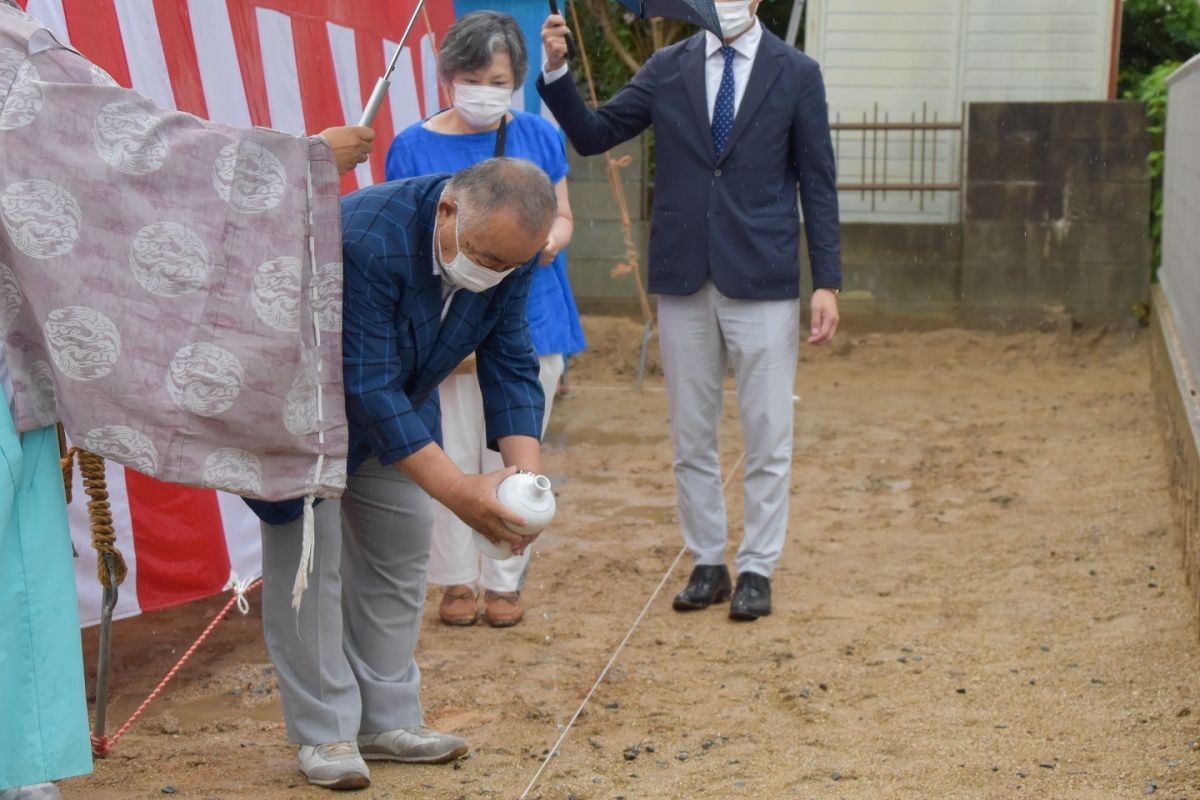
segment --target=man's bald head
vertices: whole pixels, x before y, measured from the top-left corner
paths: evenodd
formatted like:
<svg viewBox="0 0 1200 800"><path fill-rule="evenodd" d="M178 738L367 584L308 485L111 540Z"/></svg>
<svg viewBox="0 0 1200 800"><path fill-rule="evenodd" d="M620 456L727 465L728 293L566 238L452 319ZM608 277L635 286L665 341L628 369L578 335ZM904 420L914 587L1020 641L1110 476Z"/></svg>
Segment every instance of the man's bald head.
<svg viewBox="0 0 1200 800"><path fill-rule="evenodd" d="M455 174L447 184L447 191L458 203L464 227L478 223L487 224L488 217L502 210L510 213L526 231L533 232L549 227L556 210L557 202L553 187L544 171L530 161L516 158L493 158L478 163Z"/></svg>
<svg viewBox="0 0 1200 800"><path fill-rule="evenodd" d="M453 258L460 246L474 262L495 271L504 271L528 262L544 247L557 209L557 200L554 188L545 172L531 162L514 158L495 158L480 162L455 174L448 183L438 208L439 238L443 253L447 259Z"/></svg>

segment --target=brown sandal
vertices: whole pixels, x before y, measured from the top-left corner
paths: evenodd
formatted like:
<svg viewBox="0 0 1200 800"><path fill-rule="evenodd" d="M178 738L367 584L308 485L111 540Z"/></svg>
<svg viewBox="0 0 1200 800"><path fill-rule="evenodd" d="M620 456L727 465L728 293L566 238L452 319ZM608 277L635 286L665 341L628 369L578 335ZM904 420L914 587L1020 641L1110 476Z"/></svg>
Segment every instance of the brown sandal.
<svg viewBox="0 0 1200 800"><path fill-rule="evenodd" d="M477 606L477 596L475 592L470 586L462 585L453 585L444 588L439 608L439 617L444 624L455 626L469 626L475 623L478 615Z"/></svg>
<svg viewBox="0 0 1200 800"><path fill-rule="evenodd" d="M522 620L525 612L525 607L519 592L500 593L489 590L485 592L485 616L487 623L493 627L501 628L514 626Z"/></svg>

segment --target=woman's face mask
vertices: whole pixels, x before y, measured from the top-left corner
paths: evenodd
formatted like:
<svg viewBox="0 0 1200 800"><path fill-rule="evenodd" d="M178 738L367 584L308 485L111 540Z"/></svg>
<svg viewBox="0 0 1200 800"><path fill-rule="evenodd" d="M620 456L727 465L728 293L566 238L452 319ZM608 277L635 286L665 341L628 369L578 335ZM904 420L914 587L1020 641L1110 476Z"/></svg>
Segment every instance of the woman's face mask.
<svg viewBox="0 0 1200 800"><path fill-rule="evenodd" d="M454 87L454 97L453 104L459 115L466 124L475 128L487 128L497 123L510 109L513 91L511 87L468 84L455 82Z"/></svg>

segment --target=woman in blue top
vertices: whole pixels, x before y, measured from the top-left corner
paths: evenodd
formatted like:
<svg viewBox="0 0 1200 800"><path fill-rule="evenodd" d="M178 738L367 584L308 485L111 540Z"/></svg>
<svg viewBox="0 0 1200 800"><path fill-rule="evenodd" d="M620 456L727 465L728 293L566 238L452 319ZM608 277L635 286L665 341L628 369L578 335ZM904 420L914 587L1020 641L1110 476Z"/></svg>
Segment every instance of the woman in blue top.
<svg viewBox="0 0 1200 800"><path fill-rule="evenodd" d="M566 184L568 167L562 135L544 118L511 109L513 91L524 85L528 64L525 41L516 20L508 14L481 10L464 16L449 29L439 52L438 73L450 96L453 106L398 134L388 151L386 176L389 180L458 170L500 154L531 160L544 170L556 187L558 211L530 289L527 312L533 342L541 362L541 381L546 394L545 425L569 354L584 350L585 342L567 275L564 251L572 236L573 224ZM485 619L495 627L516 625L525 613L520 593L528 568L529 554L497 562L476 550L469 528L453 514L435 503L435 521L428 579L445 587L438 615L448 625L471 625L477 620L477 589L485 591ZM464 472L487 472L503 467L498 454L487 449L481 395L472 360L439 386L445 451Z"/></svg>

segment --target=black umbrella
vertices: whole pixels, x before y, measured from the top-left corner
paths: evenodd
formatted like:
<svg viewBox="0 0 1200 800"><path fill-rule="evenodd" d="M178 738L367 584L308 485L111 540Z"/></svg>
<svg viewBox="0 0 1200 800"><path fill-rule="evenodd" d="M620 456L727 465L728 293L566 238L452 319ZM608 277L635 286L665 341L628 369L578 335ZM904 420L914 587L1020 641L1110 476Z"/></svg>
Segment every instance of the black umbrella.
<svg viewBox="0 0 1200 800"><path fill-rule="evenodd" d="M714 4L714 0L618 0L621 4L642 19L661 17L682 20L699 26L714 33L718 38L723 38L719 20ZM566 38L568 60L573 60L575 53L574 37L568 32ZM557 0L548 0L552 14L560 14Z"/></svg>
<svg viewBox="0 0 1200 800"><path fill-rule="evenodd" d="M619 0L621 4L643 19L655 17L662 17L683 20L701 27L721 38L722 34L719 20L713 0Z"/></svg>

